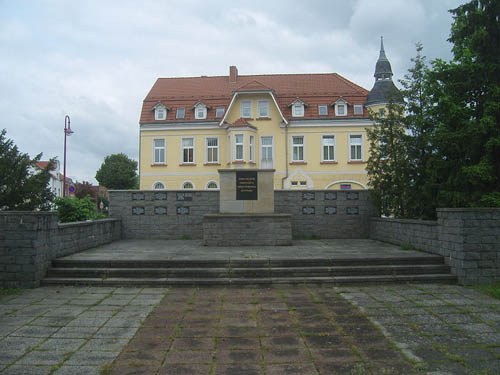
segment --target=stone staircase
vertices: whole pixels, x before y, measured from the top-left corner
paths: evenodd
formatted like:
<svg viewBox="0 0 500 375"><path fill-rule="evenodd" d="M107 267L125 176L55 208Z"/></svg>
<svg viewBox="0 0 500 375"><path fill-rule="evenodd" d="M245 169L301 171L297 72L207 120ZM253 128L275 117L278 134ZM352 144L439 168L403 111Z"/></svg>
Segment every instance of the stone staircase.
<svg viewBox="0 0 500 375"><path fill-rule="evenodd" d="M456 277L451 274L449 266L445 265L442 256L410 256L322 259L242 259L186 260L81 260L57 259L53 261L46 278L42 280L42 285L82 285L105 286L140 286L159 287L173 285L241 285L323 283L336 285L416 282L421 283L456 283Z"/></svg>

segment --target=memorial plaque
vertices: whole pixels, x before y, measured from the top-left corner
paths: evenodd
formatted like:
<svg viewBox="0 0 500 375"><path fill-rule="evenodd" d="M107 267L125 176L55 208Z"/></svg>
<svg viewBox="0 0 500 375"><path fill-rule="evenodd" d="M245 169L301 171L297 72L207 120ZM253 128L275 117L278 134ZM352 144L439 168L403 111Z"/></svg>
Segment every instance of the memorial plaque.
<svg viewBox="0 0 500 375"><path fill-rule="evenodd" d="M357 192L348 192L347 195L347 200L358 200L359 198L359 193Z"/></svg>
<svg viewBox="0 0 500 375"><path fill-rule="evenodd" d="M337 198L337 193L335 192L325 192L325 196L324 199L327 200L336 200Z"/></svg>
<svg viewBox="0 0 500 375"><path fill-rule="evenodd" d="M192 201L193 199L193 194L190 192L178 192L177 191L176 196L177 201Z"/></svg>
<svg viewBox="0 0 500 375"><path fill-rule="evenodd" d="M132 215L144 215L145 213L145 208L143 207L132 207Z"/></svg>
<svg viewBox="0 0 500 375"><path fill-rule="evenodd" d="M167 200L167 193L163 192L155 192L153 196L153 200Z"/></svg>
<svg viewBox="0 0 500 375"><path fill-rule="evenodd" d="M145 200L145 194L143 193L132 193L132 200Z"/></svg>
<svg viewBox="0 0 500 375"><path fill-rule="evenodd" d="M337 208L333 206L326 206L325 209L325 214L330 215L336 214L337 212Z"/></svg>
<svg viewBox="0 0 500 375"><path fill-rule="evenodd" d="M302 195L302 199L305 200L315 200L315 193L313 192L304 192Z"/></svg>
<svg viewBox="0 0 500 375"><path fill-rule="evenodd" d="M166 215L167 213L167 209L166 207L158 206L159 207L154 207L154 214L157 215Z"/></svg>
<svg viewBox="0 0 500 375"><path fill-rule="evenodd" d="M189 207L179 206L177 208L176 206L176 211L177 215L189 215L190 211L190 209Z"/></svg>
<svg viewBox="0 0 500 375"><path fill-rule="evenodd" d="M236 171L236 200L258 200L257 182L257 171Z"/></svg>

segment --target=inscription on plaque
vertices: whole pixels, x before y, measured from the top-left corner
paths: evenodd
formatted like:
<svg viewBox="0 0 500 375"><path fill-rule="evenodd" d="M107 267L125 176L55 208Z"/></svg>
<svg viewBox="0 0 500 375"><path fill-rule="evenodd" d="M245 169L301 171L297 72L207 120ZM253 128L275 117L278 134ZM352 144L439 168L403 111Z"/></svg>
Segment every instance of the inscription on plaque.
<svg viewBox="0 0 500 375"><path fill-rule="evenodd" d="M359 193L357 192L348 192L347 195L347 200L358 200L359 198Z"/></svg>
<svg viewBox="0 0 500 375"><path fill-rule="evenodd" d="M311 206L306 206L302 208L302 213L305 215L314 215L315 213L315 207Z"/></svg>
<svg viewBox="0 0 500 375"><path fill-rule="evenodd" d="M143 193L132 193L132 200L145 200L145 194Z"/></svg>
<svg viewBox="0 0 500 375"><path fill-rule="evenodd" d="M336 214L337 212L337 208L333 206L326 206L325 209L325 214L330 215Z"/></svg>
<svg viewBox="0 0 500 375"><path fill-rule="evenodd" d="M177 201L192 201L193 199L193 194L190 192L178 192L177 191L176 196Z"/></svg>
<svg viewBox="0 0 500 375"><path fill-rule="evenodd" d="M315 193L313 192L304 192L302 195L302 199L305 200L315 200Z"/></svg>
<svg viewBox="0 0 500 375"><path fill-rule="evenodd" d="M167 208L165 207L157 206L159 207L154 207L154 214L157 215L166 215L167 213Z"/></svg>
<svg viewBox="0 0 500 375"><path fill-rule="evenodd" d="M359 208L357 207L347 207L346 210L346 214L349 215L355 215L359 214Z"/></svg>
<svg viewBox="0 0 500 375"><path fill-rule="evenodd" d="M167 200L167 193L163 192L155 192L153 196L153 200Z"/></svg>
<svg viewBox="0 0 500 375"><path fill-rule="evenodd" d="M177 208L176 206L176 211L177 215L189 215L190 211L190 209L189 207L179 206Z"/></svg>
<svg viewBox="0 0 500 375"><path fill-rule="evenodd" d="M325 192L325 198L323 199L328 200L336 200L337 198L337 193L335 192Z"/></svg>
<svg viewBox="0 0 500 375"><path fill-rule="evenodd" d="M258 200L257 181L257 171L236 171L236 200Z"/></svg>
<svg viewBox="0 0 500 375"><path fill-rule="evenodd" d="M145 213L145 208L143 207L132 207L132 215L144 215Z"/></svg>

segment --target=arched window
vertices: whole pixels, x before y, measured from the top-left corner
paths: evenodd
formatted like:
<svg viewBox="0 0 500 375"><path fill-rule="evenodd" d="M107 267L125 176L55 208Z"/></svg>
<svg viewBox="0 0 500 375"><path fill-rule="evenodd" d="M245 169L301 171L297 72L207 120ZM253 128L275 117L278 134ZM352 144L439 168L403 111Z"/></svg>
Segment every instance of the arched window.
<svg viewBox="0 0 500 375"><path fill-rule="evenodd" d="M214 190L218 189L218 187L217 182L213 181L209 181L207 184L206 189L209 190Z"/></svg>
<svg viewBox="0 0 500 375"><path fill-rule="evenodd" d="M156 182L155 184L154 182L153 189L156 190L163 190L165 189L165 185L161 182Z"/></svg>
<svg viewBox="0 0 500 375"><path fill-rule="evenodd" d="M188 181L187 181L183 183L182 188L182 189L186 190L190 190L194 189L194 186L192 182Z"/></svg>

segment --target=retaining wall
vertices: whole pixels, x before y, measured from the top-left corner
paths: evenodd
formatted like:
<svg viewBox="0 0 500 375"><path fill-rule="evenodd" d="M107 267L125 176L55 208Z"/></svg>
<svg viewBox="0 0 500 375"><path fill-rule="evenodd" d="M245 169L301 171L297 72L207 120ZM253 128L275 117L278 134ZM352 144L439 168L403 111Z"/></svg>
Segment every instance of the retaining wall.
<svg viewBox="0 0 500 375"><path fill-rule="evenodd" d="M129 239L180 239L184 238L203 239L203 217L207 214L219 213L219 191L192 191L110 190L110 216L121 220L123 237ZM368 199L369 191L306 190L308 191L274 191L274 211L278 214L291 214L292 234L294 238L369 238L370 217L376 212Z"/></svg>
<svg viewBox="0 0 500 375"><path fill-rule="evenodd" d="M410 244L418 249L441 255L445 258L446 263L450 265L459 282L466 285L500 282L500 208L444 208L437 210L437 221L423 221L371 218L370 238L397 244Z"/></svg>
<svg viewBox="0 0 500 375"><path fill-rule="evenodd" d="M0 212L0 287L5 288L18 287L29 288L40 286L40 281L45 275L51 261L58 257L68 255L93 247L121 239L121 227L117 219L106 219L89 222L79 222L62 224L58 222L58 215L54 212Z"/></svg>

